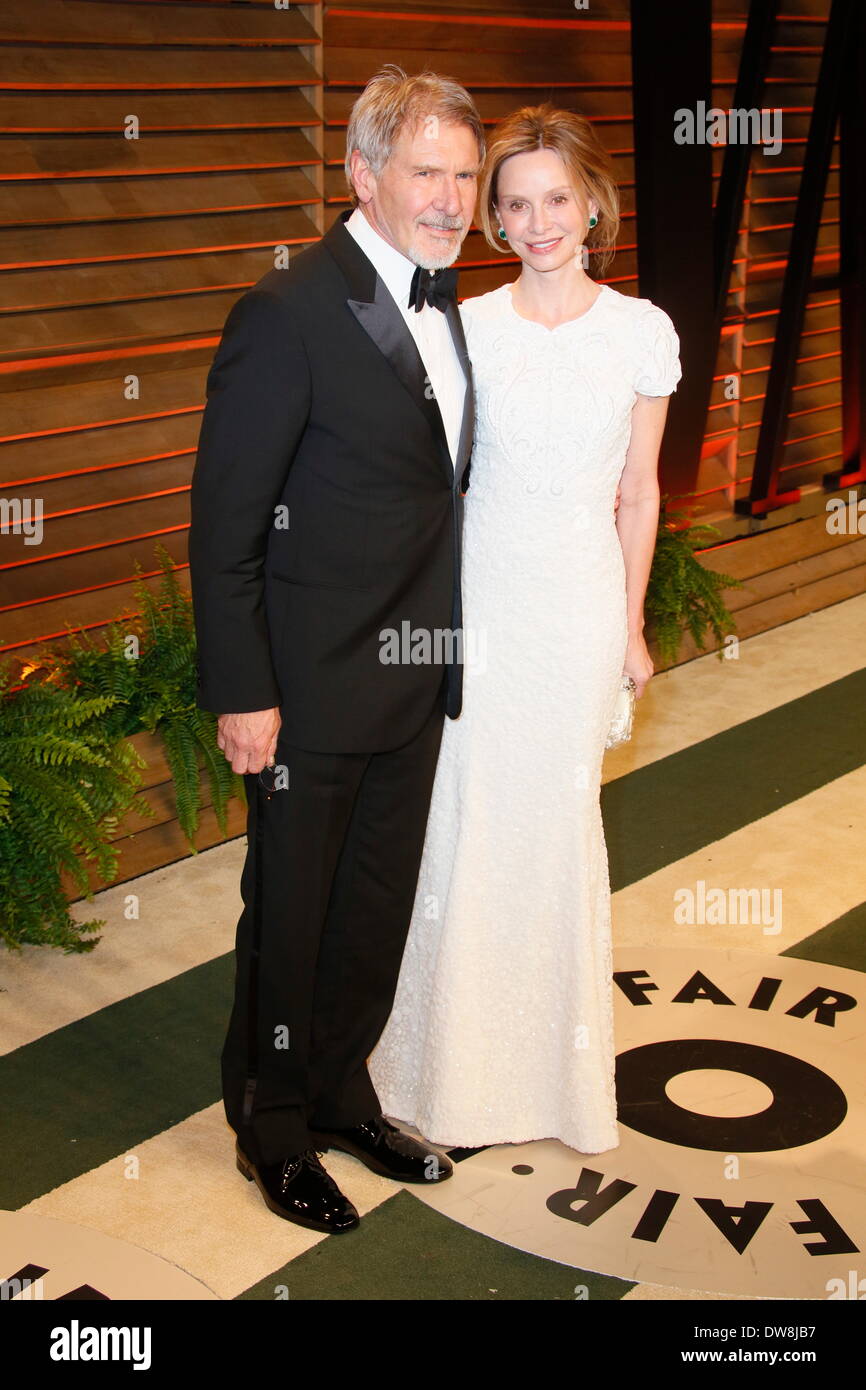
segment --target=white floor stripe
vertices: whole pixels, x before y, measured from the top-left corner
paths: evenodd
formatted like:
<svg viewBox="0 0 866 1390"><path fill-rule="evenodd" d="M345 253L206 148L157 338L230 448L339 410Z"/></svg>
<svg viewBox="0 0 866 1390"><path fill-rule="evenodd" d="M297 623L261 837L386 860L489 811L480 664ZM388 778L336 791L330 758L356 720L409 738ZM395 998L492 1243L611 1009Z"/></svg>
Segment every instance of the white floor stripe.
<svg viewBox="0 0 866 1390"><path fill-rule="evenodd" d="M866 863L860 851L861 831L866 819L866 765L834 781L696 852L671 864L615 893L611 902L614 945L650 944L664 946L701 944L778 954L866 900ZM717 924L701 923L697 910L690 921L678 922L674 916L687 901L682 890L692 890L697 908L700 890L706 895L711 888L722 888L727 909L739 905L731 890L762 890L766 913L738 911L739 921ZM753 899L757 909L762 900Z"/></svg>
<svg viewBox="0 0 866 1390"><path fill-rule="evenodd" d="M20 1209L89 1227L161 1256L202 1281L221 1299L231 1299L327 1237L279 1218L265 1206L256 1185L248 1181L235 1169L234 1136L226 1123L221 1104L211 1106L123 1154L40 1197ZM375 1175L353 1157L330 1150L322 1162L362 1216L401 1189L401 1185ZM332 1239L351 1242L356 1231Z"/></svg>
<svg viewBox="0 0 866 1390"><path fill-rule="evenodd" d="M713 653L654 675L636 706L633 739L605 754L603 781L610 780L696 743L861 669L866 648L866 594L850 599L740 642L738 658L721 660Z"/></svg>

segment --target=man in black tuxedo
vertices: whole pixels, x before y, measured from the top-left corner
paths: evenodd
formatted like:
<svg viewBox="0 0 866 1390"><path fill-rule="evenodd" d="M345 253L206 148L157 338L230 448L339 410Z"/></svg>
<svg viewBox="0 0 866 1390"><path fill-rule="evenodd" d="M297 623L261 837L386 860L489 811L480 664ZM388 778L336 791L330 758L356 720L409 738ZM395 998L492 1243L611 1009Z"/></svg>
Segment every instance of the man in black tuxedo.
<svg viewBox="0 0 866 1390"><path fill-rule="evenodd" d="M366 1065L390 1013L411 915L444 716L459 716L462 693L461 525L474 423L471 371L456 301L455 259L472 219L485 139L470 95L455 82L387 67L366 86L349 122L346 165L354 206L286 269L270 271L232 306L210 372L191 497L190 564L199 658L198 704L219 714L219 747L246 782L249 844L240 887L245 906L237 927L235 999L222 1056L224 1105L236 1138L236 1164L276 1214L314 1229L338 1233L358 1226L359 1214L318 1160L330 1146L349 1152L377 1172L404 1182L441 1181L453 1172L449 1158L385 1120ZM412 661L404 639L430 634L433 661ZM404 635L403 661L383 660L389 632Z"/></svg>

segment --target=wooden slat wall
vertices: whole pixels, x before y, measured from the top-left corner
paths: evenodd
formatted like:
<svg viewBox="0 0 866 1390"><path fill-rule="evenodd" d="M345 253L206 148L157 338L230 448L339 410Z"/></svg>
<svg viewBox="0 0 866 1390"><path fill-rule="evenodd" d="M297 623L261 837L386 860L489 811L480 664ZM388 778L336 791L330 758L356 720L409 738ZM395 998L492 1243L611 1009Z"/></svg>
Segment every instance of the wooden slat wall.
<svg viewBox="0 0 866 1390"><path fill-rule="evenodd" d="M37 7L4 0L0 8L0 140L2 315L0 358L0 488L4 497L41 498L44 518L42 544L29 546L23 533L0 536L0 649L26 662L38 653L37 641L61 636L70 628L98 628L132 604L136 560L153 575L155 539L160 539L187 576L188 493L209 365L233 300L272 266L276 247L302 248L323 231L322 5L217 4L204 0L41 0ZM140 122L137 140L124 136L132 115ZM128 377L138 377L137 398L128 399Z"/></svg>
<svg viewBox="0 0 866 1390"><path fill-rule="evenodd" d="M737 441L737 496L747 496L756 448L787 255L827 21L831 0L785 0L783 21L778 24L771 57L765 104L783 108L784 147L780 154L765 154L759 146L753 155L744 246L744 322L742 348L742 408ZM810 292L799 348L780 488L797 487L820 492L823 474L841 465L841 400L840 297L836 288ZM838 276L838 137L836 133L813 270L816 278Z"/></svg>
<svg viewBox="0 0 866 1390"><path fill-rule="evenodd" d="M777 316L830 0L787 0L774 35L764 106L783 111L783 149L778 155L766 154L759 145L753 152L726 338L729 368L741 374L741 397L735 405L725 401L721 361L708 427L707 455L701 483L707 493L703 506L722 514L733 499L748 496L776 327ZM799 348L780 488L799 487L807 494L822 493L822 476L841 463L841 382L839 293L835 287L810 292ZM838 202L838 135L837 131L813 269L815 279L836 277L839 269ZM744 18L747 5L738 6Z"/></svg>

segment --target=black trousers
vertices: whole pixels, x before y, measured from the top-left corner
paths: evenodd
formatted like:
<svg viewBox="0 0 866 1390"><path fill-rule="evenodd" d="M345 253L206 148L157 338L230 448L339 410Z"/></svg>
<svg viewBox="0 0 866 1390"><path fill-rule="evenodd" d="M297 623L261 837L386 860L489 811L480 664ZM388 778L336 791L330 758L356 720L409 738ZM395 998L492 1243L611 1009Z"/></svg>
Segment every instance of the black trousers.
<svg viewBox="0 0 866 1390"><path fill-rule="evenodd" d="M248 846L240 885L244 908L237 926L234 1002L221 1059L224 1105L228 1121L251 1160L272 1163L314 1145L308 1127L349 1127L382 1112L366 1066L391 1012L413 906L444 717L443 686L433 707L419 733L402 748L369 754L334 754L300 750L278 741L275 761L288 769L287 789L271 769L246 776Z"/></svg>

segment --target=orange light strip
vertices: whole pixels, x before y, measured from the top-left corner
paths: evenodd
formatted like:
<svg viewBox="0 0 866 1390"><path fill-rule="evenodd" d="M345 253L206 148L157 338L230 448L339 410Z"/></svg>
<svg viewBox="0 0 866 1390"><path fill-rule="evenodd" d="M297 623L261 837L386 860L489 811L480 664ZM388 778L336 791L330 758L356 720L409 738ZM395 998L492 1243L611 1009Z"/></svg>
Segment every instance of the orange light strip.
<svg viewBox="0 0 866 1390"><path fill-rule="evenodd" d="M781 14L777 16L777 22L781 23L822 26L826 25L826 17L822 15Z"/></svg>
<svg viewBox="0 0 866 1390"><path fill-rule="evenodd" d="M165 419L201 412L204 406L190 406L130 416L96 420L76 425L72 425L34 431L17 435L0 435L0 444L38 438L48 438L59 435L83 432L93 429L109 428L113 426L145 422L154 420ZM64 476L75 476L74 470ZM97 470L83 469L84 473Z"/></svg>
<svg viewBox="0 0 866 1390"><path fill-rule="evenodd" d="M840 453L838 449L826 455L818 455L814 458L800 462L783 464L785 472L795 468L809 467L815 464L830 461L840 458ZM831 430L817 433L809 438L818 439L826 439L836 432ZM754 458L757 450L753 448L743 451L742 458Z"/></svg>
<svg viewBox="0 0 866 1390"><path fill-rule="evenodd" d="M154 248L139 252L132 251L114 254L104 252L65 258L53 258L35 261L0 262L0 271L41 270L83 265L104 265L132 262L139 260L154 260L206 254L221 254L235 251L273 248L275 242L271 239L250 241L228 241L224 243L183 247L175 246L164 249ZM306 244L310 241L308 237L285 237L280 243L287 246ZM26 312L22 307L16 308L15 312ZM176 296L187 291L175 291Z"/></svg>
<svg viewBox="0 0 866 1390"><path fill-rule="evenodd" d="M75 547L40 557L33 561L20 562L16 565L1 566L2 569L22 568L24 564L39 563L68 558L148 539L175 531L189 529L189 522L185 522L173 526L127 535L105 542L96 542L88 545Z"/></svg>
<svg viewBox="0 0 866 1390"><path fill-rule="evenodd" d="M120 223L137 221L179 219L189 216L186 212L169 210L159 213L154 213L143 219L139 212L112 214L100 218L92 217L66 217L52 221L37 219L25 221L16 220L15 228L42 228L95 227L103 223ZM283 199L279 201L224 205L213 204L197 207L194 215L221 215L229 213L252 213L310 206L315 204L320 200L314 195L310 197ZM35 133L32 128L27 133Z"/></svg>
<svg viewBox="0 0 866 1390"><path fill-rule="evenodd" d="M779 203L795 203L797 200L797 193L789 195L767 196L752 196L750 200L752 207L761 207L768 206ZM746 230L756 233L765 230L765 228L747 227ZM829 197L834 198L839 195L828 195Z"/></svg>
<svg viewBox="0 0 866 1390"><path fill-rule="evenodd" d="M0 186L17 181L37 182L41 180L55 182L74 180L117 178L125 179L163 175L233 172L243 172L255 170L283 169L288 170L298 167L319 165L321 161L315 157L288 161L255 161L245 160L241 163L214 163L206 166L184 165L156 165L145 167L137 167L133 170L116 166L95 167L91 169L67 172L46 167L18 173L4 173L0 179Z"/></svg>
<svg viewBox="0 0 866 1390"><path fill-rule="evenodd" d="M754 227L743 229L753 235L762 235L766 233L784 231L792 231L794 224L794 218L784 222L773 224L765 224L758 227ZM834 225L838 227L840 225L838 217L824 219L821 224L822 229ZM795 202L794 198L786 200L775 200L778 201L786 201Z"/></svg>
<svg viewBox="0 0 866 1390"><path fill-rule="evenodd" d="M772 308L761 310L747 312L746 324L758 323L763 320L778 314L779 308ZM808 310L836 307L840 307L840 299L837 297L823 301L819 301L814 304L807 306ZM750 347L760 344L772 344L774 340L773 336L768 338L751 340L745 345ZM809 334L830 330L809 329L805 331Z"/></svg>
<svg viewBox="0 0 866 1390"><path fill-rule="evenodd" d="M630 21L563 19L533 19L525 17L459 15L451 12L447 13L345 9L329 6L327 18L331 20L338 18L415 22L439 22L454 26L465 26L489 28L526 28L556 30L630 32ZM745 29L745 23L729 27Z"/></svg>
<svg viewBox="0 0 866 1390"><path fill-rule="evenodd" d="M138 91L180 93L190 90L232 90L246 88L253 90L283 90L290 88L324 86L325 78L312 71L298 80L286 78L279 81L223 80L215 85L213 81L186 80L182 83L137 83L129 80L117 83L78 80L73 82L18 82L3 80L0 87L3 92L18 91L32 91L40 94L65 91L86 92L115 92ZM56 44L55 46L67 52L71 45ZM154 51L165 46L153 45Z"/></svg>
<svg viewBox="0 0 866 1390"><path fill-rule="evenodd" d="M215 347L219 341L219 334L208 337L176 340L159 344L136 346L120 349L104 349L42 357L28 357L0 363L0 374L12 374L34 370L46 370L54 367L101 362L127 362L139 357L148 357ZM245 287L230 286L226 289Z"/></svg>
<svg viewBox="0 0 866 1390"><path fill-rule="evenodd" d="M51 594L40 598L30 599L0 607L0 612L14 611L20 608L38 605L59 599L78 596L134 582L138 576L134 574L120 578ZM113 542L112 544L126 544L135 540L167 535L175 531L187 529L185 525L161 529L138 537L125 538L123 542ZM161 573L160 569L144 573L142 578ZM110 547L86 547L85 550L106 549ZM178 567L188 568L188 561ZM72 551L68 554L85 553Z"/></svg>
<svg viewBox="0 0 866 1390"><path fill-rule="evenodd" d="M774 260L759 260L750 262L753 275L752 283L761 282L754 272L777 271L780 279L788 263L787 258ZM826 251L815 256L813 265L822 265L831 267L837 265L839 252L837 248L831 248Z"/></svg>
<svg viewBox="0 0 866 1390"><path fill-rule="evenodd" d="M44 513L42 520L47 521L61 519L65 517L83 515L98 510L106 510L135 503L190 491L190 483L181 486L104 501L59 511ZM46 555L27 561L12 562L8 564L0 564L0 570L22 567L27 564L40 563L44 560L56 558L56 555Z"/></svg>
<svg viewBox="0 0 866 1390"><path fill-rule="evenodd" d="M186 129L187 133L202 134L227 131L238 132L249 130L277 134L287 129L319 128L323 121L314 113L304 117L290 117L278 123L270 122L243 122L222 124L211 122ZM56 125L42 127L35 124L22 124L14 126L14 134L18 138L40 135L63 137L70 133L68 128ZM75 135L102 138L116 134L116 128L107 126L83 125L75 127ZM154 134L178 134L178 126L150 124L147 129ZM10 128L3 133L13 133ZM93 4L100 0L91 0ZM4 89L0 85L0 94ZM118 214L119 221L123 214Z"/></svg>
<svg viewBox="0 0 866 1390"><path fill-rule="evenodd" d="M105 471L172 459L178 459L196 454L196 448L187 449L174 450L84 467L66 470L61 472L7 480L0 485L4 490L14 487L32 486L41 483L49 483L57 479L73 477L83 477Z"/></svg>
<svg viewBox="0 0 866 1390"><path fill-rule="evenodd" d="M112 622L116 622L118 618L114 617L87 624L82 624L75 628L59 630L13 643L0 646L0 652L13 652L17 649L37 645L59 639L66 638L80 632L94 631L109 626ZM132 575L130 580L118 582L125 583L133 581L139 577L143 579L154 577L162 573L161 569L156 571L144 572L139 576ZM172 573L189 568L188 562L172 566ZM20 685L9 689L21 689Z"/></svg>

